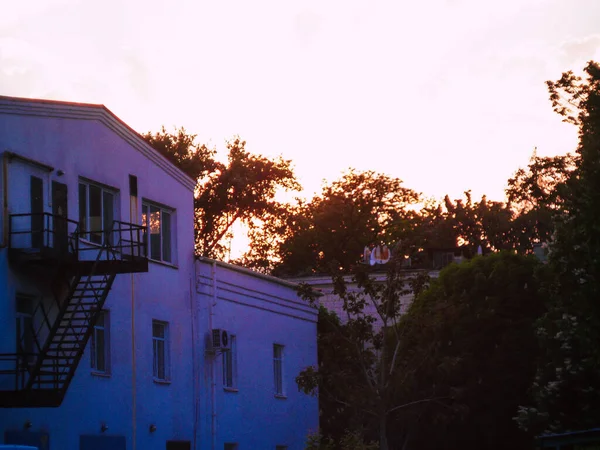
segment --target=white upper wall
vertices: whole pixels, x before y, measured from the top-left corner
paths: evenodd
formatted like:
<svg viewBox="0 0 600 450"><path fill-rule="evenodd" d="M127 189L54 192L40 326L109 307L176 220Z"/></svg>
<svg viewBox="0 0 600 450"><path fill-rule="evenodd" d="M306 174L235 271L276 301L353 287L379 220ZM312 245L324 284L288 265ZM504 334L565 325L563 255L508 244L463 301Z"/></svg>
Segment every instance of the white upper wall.
<svg viewBox="0 0 600 450"><path fill-rule="evenodd" d="M176 254L193 255L193 193L195 182L151 147L135 132L102 105L81 104L0 97L0 152L4 154L4 164L2 190L8 202L7 209L0 212L10 214L30 212L30 175L41 177L44 183L44 212L52 212L52 201L50 193L52 180L68 185L68 214L70 219L79 221L78 184L81 177L107 186L118 192L115 219L139 224L141 220L141 200L147 199L175 210L174 225L177 244ZM138 203L134 211L130 205L129 175L136 175L138 182ZM41 164L36 165L12 156L15 154Z"/></svg>

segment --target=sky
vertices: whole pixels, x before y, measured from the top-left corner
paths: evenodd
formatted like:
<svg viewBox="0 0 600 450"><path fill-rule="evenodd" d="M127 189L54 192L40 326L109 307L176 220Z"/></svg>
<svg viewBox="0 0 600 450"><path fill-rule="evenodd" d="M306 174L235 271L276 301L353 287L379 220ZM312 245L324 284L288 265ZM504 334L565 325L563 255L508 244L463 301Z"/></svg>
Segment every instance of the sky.
<svg viewBox="0 0 600 450"><path fill-rule="evenodd" d="M103 104L138 132L183 126L202 142L223 149L225 140L240 134L250 151L273 157L280 155L293 161L295 171L308 196L319 190L323 180L335 181L345 169L373 170L403 179L406 186L435 198L459 196L466 190L501 201L508 178L521 166L525 166L535 147L539 155L562 154L577 148L576 130L553 113L544 81L558 79L564 70L580 71L589 59L600 59L600 0L423 0L419 1L287 0L268 1L138 0L19 0L3 4L0 19L0 95L6 95Z"/></svg>

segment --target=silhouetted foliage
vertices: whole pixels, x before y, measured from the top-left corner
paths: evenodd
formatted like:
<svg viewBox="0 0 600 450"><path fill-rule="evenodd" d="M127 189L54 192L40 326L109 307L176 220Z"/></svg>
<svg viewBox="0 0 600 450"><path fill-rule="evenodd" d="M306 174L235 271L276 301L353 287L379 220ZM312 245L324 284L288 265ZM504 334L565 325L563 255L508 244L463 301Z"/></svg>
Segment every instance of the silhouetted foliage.
<svg viewBox="0 0 600 450"><path fill-rule="evenodd" d="M522 407L517 418L522 427L536 433L547 432L560 432L600 426L600 345L600 237L598 215L600 208L600 64L590 61L585 68L585 79L567 71L557 82L548 82L550 97L555 111L562 115L564 121L577 125L579 132L579 143L574 161L575 167L560 192L561 206L553 241L550 247L549 263L553 276L547 289L550 303L549 312L539 321L538 334L543 352L532 388L534 402Z"/></svg>
<svg viewBox="0 0 600 450"><path fill-rule="evenodd" d="M364 430L363 440L377 441L381 450L397 447L388 445L388 438L392 432L388 427L390 417L401 409L411 407L416 404L436 400L432 398L424 398L406 403L393 396L396 386L406 375L398 370L398 352L406 333L398 326L403 305L415 285L422 287L422 279L413 284L414 274L402 270L403 257L409 246L397 245L394 249L395 256L388 265L385 280L375 281L364 266L354 266L351 278L336 270L338 264L331 262L333 292L342 300L344 317L342 322L335 314L320 308L318 332L319 366L305 368L296 379L299 389L309 394L319 391L321 415L321 432L326 440L341 442L349 430ZM308 285L301 285L300 296L314 303L318 298ZM350 286L349 277L357 287ZM369 314L369 310L374 310L375 314Z"/></svg>
<svg viewBox="0 0 600 450"><path fill-rule="evenodd" d="M253 231L258 227L264 227L276 234L274 224L289 206L276 200L276 195L279 190L299 190L300 186L296 180L290 161L279 158L270 159L263 156L249 153L245 148L246 142L237 137L227 142L227 162L223 163L215 159L215 150L195 142L196 135L188 134L183 127L170 134L163 126L160 132L143 134L144 139L164 156L197 181L197 188L195 198L195 241L197 254L218 259L224 259L228 251L227 240L231 238L231 229L236 222L241 222ZM276 236L268 236L251 233L250 253L255 256L253 260L257 268L267 269L269 264L263 264L262 258L272 253L270 246L275 245Z"/></svg>
<svg viewBox="0 0 600 450"><path fill-rule="evenodd" d="M309 202L301 203L287 220L288 229L285 240L280 245L278 254L280 258L274 273L278 275L295 275L319 272L328 272L330 263L335 261L339 268L346 270L359 261L366 245L395 242L410 228L413 214L409 207L418 201L418 194L412 190L404 187L401 180L371 171L361 172L350 170L338 180L324 186L321 194L316 196Z"/></svg>
<svg viewBox="0 0 600 450"><path fill-rule="evenodd" d="M543 297L539 289L541 265L534 256L520 256L506 251L478 257L464 263L449 265L413 303L399 325L404 337L398 352L398 378L394 379L396 402L407 403L424 398L445 399L441 401L421 403L396 415L392 426L397 432L391 436L393 448L444 449L533 449L532 436L519 430L513 419L517 406L528 399L528 392L535 369L535 361L538 353L534 324L543 311Z"/></svg>

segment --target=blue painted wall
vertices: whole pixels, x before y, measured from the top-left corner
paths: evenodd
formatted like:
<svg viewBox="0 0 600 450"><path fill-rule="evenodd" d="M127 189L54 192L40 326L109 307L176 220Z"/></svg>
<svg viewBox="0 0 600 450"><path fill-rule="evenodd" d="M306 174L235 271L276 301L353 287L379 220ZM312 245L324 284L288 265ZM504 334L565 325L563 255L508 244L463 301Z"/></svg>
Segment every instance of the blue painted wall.
<svg viewBox="0 0 600 450"><path fill-rule="evenodd" d="M176 209L173 253L176 264L149 263L149 273L118 275L104 307L110 311L110 377L92 373L88 346L61 407L0 409L0 443L6 431L23 431L24 423L31 422L29 433L48 433L50 449L71 450L101 442L93 437L110 436L120 442L124 437L127 450L165 449L167 441L191 441L194 449L222 449L225 442L238 443L240 449L275 449L275 445L287 445L289 450L303 450L307 434L318 429L318 399L299 393L293 380L304 367L317 364L316 312L297 297L293 284L212 260L193 261L193 182L153 151L136 134L103 107L20 100L0 97L0 152L12 152L55 168L51 172L16 159L7 160L8 213L29 212L29 178L33 173L44 180L44 210L51 212L50 186L53 179L67 184L69 217L78 221L78 182L80 176L119 190L117 219L140 223L142 197ZM49 300L47 282L23 275L8 263L7 249L0 245L0 353L15 352L15 293L27 292ZM223 389L222 356L206 352L210 328L224 328L237 336L237 391ZM155 383L152 374L152 319L169 322L170 383ZM274 396L273 343L285 345L284 368L285 399ZM130 215L129 174L138 176L137 214ZM109 428L102 433L102 423Z"/></svg>
<svg viewBox="0 0 600 450"><path fill-rule="evenodd" d="M209 327L224 329L237 337L237 390L229 390L223 386L223 355L207 355L204 359L204 383L209 386L214 379L214 407L211 391L203 403L203 426L210 429L215 428L215 449L222 449L225 443L237 443L240 449L275 449L275 445L286 445L291 450L303 450L307 434L318 430L318 399L298 392L294 379L303 368L317 364L316 325L316 312L297 297L294 285L275 278L262 276L241 268L210 260L204 259L197 262L197 288L201 309L201 320ZM273 343L284 345L284 366L283 375L285 398L276 397L275 393L273 363ZM204 441L203 448L211 448L212 443ZM213 409L215 413L215 425L210 420ZM215 377L211 378L214 369Z"/></svg>
<svg viewBox="0 0 600 450"><path fill-rule="evenodd" d="M78 221L78 181L81 176L119 190L118 201L119 220L141 223L141 199L146 198L176 209L175 252L177 267L150 262L148 274L118 274L105 306L110 312L111 376L99 376L92 373L88 346L62 405L58 408L18 409L0 409L0 437L7 430L22 430L25 421L32 421L31 432L48 431L53 449L78 449L81 435L99 435L102 422L109 426L105 434L126 436L127 449L134 448L133 435L137 449L164 448L166 440L193 440L195 406L190 394L193 388L191 299L193 286L193 195L189 181L152 150L137 136L104 109L41 103L17 102L0 98L0 148L54 167L55 171L49 172L15 159L7 163L9 213L27 212L29 207L29 174L35 174L44 178L44 210L51 212L49 189L52 179L67 184L69 217ZM15 292L43 292L47 288L8 267L6 249L1 249L0 256L0 352L15 352ZM152 377L152 319L170 322L171 384L157 384ZM129 174L138 176L138 215L130 217ZM150 423L157 425L154 433L149 432ZM132 344L132 325L135 325L135 339ZM58 176L57 169L64 170L64 175Z"/></svg>

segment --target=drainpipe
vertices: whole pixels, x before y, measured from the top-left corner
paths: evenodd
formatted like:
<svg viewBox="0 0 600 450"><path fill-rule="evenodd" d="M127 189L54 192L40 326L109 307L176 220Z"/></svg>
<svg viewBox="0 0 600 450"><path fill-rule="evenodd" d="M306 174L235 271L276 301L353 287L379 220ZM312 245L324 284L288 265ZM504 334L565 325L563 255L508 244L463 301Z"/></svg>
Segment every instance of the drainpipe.
<svg viewBox="0 0 600 450"><path fill-rule="evenodd" d="M197 280L196 269L196 262L194 257L192 257L193 269L193 275L190 276L190 301L191 323L192 358L192 362L193 402L194 417L193 422L193 442L192 449L197 450L198 421L199 415L199 391L198 386L199 382L198 377L196 347L195 321L197 320L197 311L195 301L195 281Z"/></svg>
<svg viewBox="0 0 600 450"><path fill-rule="evenodd" d="M211 398L212 402L211 409L211 426L212 450L216 450L216 375L216 355L212 354L211 357ZM216 261L213 261L211 270L212 280L212 301L209 301L209 333L212 333L213 325L214 308L217 303L217 284L216 265Z"/></svg>
<svg viewBox="0 0 600 450"><path fill-rule="evenodd" d="M131 340L132 362L132 450L136 450L137 444L137 418L136 385L136 349L135 306L135 278L133 273L130 274L131 286ZM131 185L130 187L130 223L137 223L137 214L138 210L137 205L137 186L135 192L131 192Z"/></svg>
<svg viewBox="0 0 600 450"><path fill-rule="evenodd" d="M135 334L135 290L134 275L132 272L131 277L131 312L132 316L131 321L131 332L132 340L131 338L132 345L131 349L132 353L132 449L136 450L136 357Z"/></svg>
<svg viewBox="0 0 600 450"><path fill-rule="evenodd" d="M6 247L8 244L8 226L9 222L8 211L8 156L7 152L4 152L3 157L3 171L2 175L3 189L3 227L2 240L1 247Z"/></svg>

